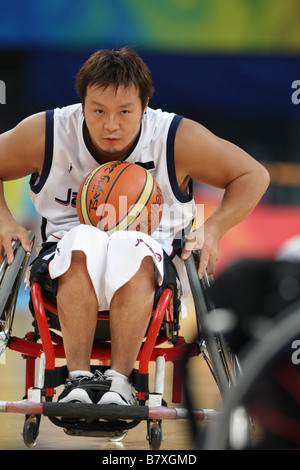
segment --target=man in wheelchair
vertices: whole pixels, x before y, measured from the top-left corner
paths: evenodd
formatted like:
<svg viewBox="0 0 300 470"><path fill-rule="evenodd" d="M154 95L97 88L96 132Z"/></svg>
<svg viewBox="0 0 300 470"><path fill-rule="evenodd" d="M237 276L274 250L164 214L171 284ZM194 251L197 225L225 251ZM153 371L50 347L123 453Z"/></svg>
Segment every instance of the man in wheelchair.
<svg viewBox="0 0 300 470"><path fill-rule="evenodd" d="M80 103L35 114L25 119L14 128L0 136L0 263L6 254L10 264L13 256L11 242L19 239L26 251L30 249L26 230L14 219L5 202L2 182L31 175L30 186L32 200L38 213L42 216L42 248L33 265L31 275L45 283L56 298L69 375L65 389L59 399L64 402L73 401L87 403L99 401L91 386L99 379L90 372L90 357L99 310L110 310L111 364L104 377L110 382L110 388L100 399L100 403L134 404L134 392L129 379L148 325L155 300L166 283L164 265L172 260L189 256L192 250L201 248L200 278L205 270L212 275L218 258L220 238L232 227L249 215L264 193L269 183L268 173L258 162L238 147L217 137L198 123L172 113L151 109L148 104L153 92L150 70L134 50L127 48L116 50L99 50L86 61L78 72L76 83ZM106 162L122 160L139 163L150 169L162 189L165 204L170 210L164 212L159 227L151 236L137 232L117 232L109 236L95 227L80 225L74 202L81 182L89 171ZM181 250L179 236L196 216L196 206L192 192L191 180L224 189L224 197L218 209L205 221L204 225L189 235L185 247ZM137 237L146 242L137 244Z"/></svg>

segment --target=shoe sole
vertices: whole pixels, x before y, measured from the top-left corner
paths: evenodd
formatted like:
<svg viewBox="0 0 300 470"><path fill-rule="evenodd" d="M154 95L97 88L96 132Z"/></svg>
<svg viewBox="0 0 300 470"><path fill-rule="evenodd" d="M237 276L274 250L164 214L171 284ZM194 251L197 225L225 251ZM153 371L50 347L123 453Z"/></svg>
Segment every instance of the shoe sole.
<svg viewBox="0 0 300 470"><path fill-rule="evenodd" d="M70 391L70 393L59 401L61 403L76 402L90 404L94 403L92 401L84 389L77 388Z"/></svg>
<svg viewBox="0 0 300 470"><path fill-rule="evenodd" d="M116 392L106 392L101 398L98 403L98 404L103 405L115 404L118 405L130 405L129 403L124 401L120 395Z"/></svg>

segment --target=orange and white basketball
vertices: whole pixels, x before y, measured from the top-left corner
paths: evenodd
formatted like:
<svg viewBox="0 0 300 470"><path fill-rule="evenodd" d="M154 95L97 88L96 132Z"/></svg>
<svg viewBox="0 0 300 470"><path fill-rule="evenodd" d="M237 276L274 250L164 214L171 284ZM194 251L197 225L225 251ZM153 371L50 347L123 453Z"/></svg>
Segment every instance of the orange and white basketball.
<svg viewBox="0 0 300 470"><path fill-rule="evenodd" d="M118 230L135 230L150 234L157 228L162 216L163 197L161 190L155 178L145 169L140 165L135 163L114 161L102 165L91 171L81 184L78 192L76 205L78 217L81 223L95 226L104 231L110 234Z"/></svg>

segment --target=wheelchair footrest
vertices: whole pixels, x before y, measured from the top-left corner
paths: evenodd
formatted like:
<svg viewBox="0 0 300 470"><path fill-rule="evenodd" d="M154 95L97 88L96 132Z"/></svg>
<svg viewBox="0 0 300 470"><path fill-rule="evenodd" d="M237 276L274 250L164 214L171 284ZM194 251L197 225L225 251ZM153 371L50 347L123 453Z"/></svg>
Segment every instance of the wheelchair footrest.
<svg viewBox="0 0 300 470"><path fill-rule="evenodd" d="M107 405L51 402L37 403L27 400L19 401L0 401L0 412L24 413L25 414L42 415L55 418L59 417L68 420L84 420L90 423L102 419L107 421L124 420L132 420L136 421L162 419L188 419L191 412L184 408L173 408L164 406L150 407L142 405ZM193 417L200 421L216 419L221 412L211 409L199 409L192 411Z"/></svg>
<svg viewBox="0 0 300 470"><path fill-rule="evenodd" d="M148 407L144 406L126 405L100 405L96 404L68 403L50 402L52 403L45 402L43 405L43 415L50 417L55 417L59 416L64 418L73 419L83 419L92 422L98 419L110 420L127 419L133 419L142 420L148 418Z"/></svg>

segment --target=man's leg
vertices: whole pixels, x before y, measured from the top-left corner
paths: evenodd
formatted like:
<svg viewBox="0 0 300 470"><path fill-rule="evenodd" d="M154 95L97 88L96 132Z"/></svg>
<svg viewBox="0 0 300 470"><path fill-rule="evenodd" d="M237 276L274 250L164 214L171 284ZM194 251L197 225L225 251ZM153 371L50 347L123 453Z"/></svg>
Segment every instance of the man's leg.
<svg viewBox="0 0 300 470"><path fill-rule="evenodd" d="M155 284L154 267L152 258L148 256L143 260L139 269L135 275L124 285L115 292L110 305L110 318L111 340L112 355L111 362L111 368L120 373L128 377L130 376L146 331L152 313L155 290Z"/></svg>
<svg viewBox="0 0 300 470"><path fill-rule="evenodd" d="M73 251L71 264L69 269L58 279L57 305L60 323L62 332L67 364L69 372L76 370L90 371L90 360L97 319L98 309L98 304L95 292L86 267L86 255L81 251Z"/></svg>
<svg viewBox="0 0 300 470"><path fill-rule="evenodd" d="M111 348L112 353L111 362L111 368L104 373L105 377L111 381L110 390L103 395L98 403L103 404L135 404L135 393L128 379L131 373L144 337L149 322L153 307L155 288L155 284L154 267L152 258L148 256L142 260L140 267L134 276L115 292L111 301L110 306Z"/></svg>

